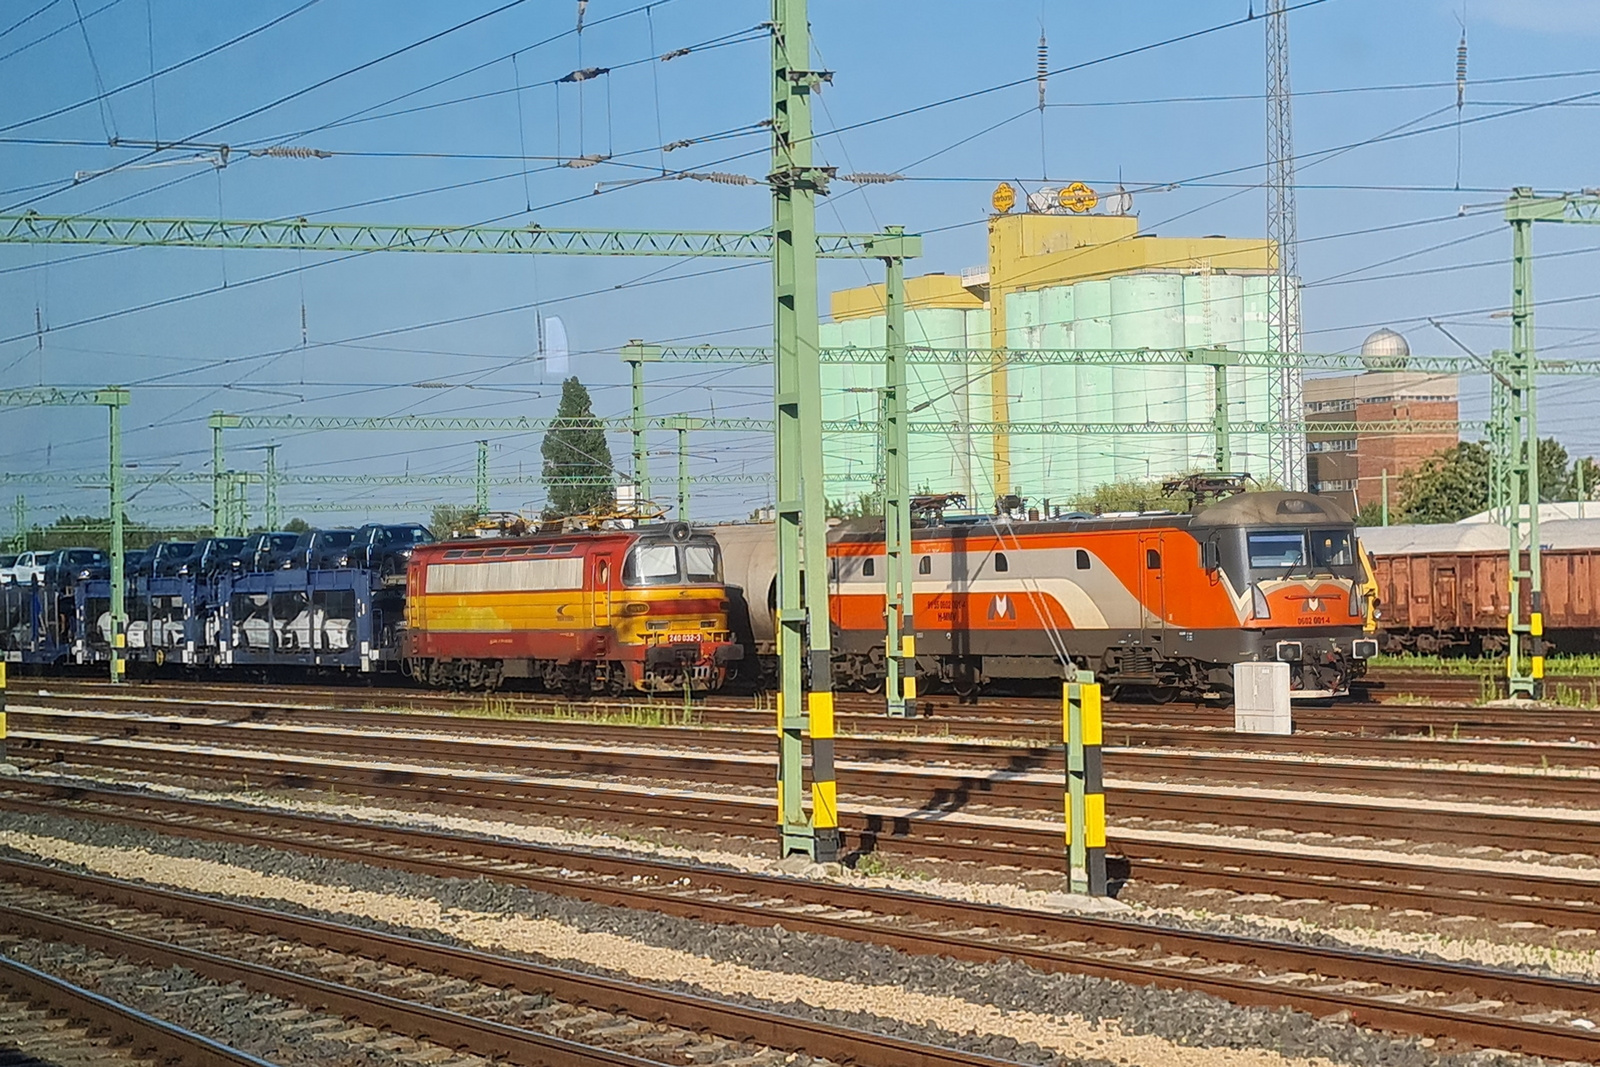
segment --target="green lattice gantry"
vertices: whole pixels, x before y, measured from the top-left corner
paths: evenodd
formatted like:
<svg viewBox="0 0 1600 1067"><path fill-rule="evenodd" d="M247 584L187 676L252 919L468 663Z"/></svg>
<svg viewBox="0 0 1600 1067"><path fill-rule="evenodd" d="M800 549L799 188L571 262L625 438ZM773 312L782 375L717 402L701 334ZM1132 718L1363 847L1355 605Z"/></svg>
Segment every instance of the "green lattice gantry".
<svg viewBox="0 0 1600 1067"><path fill-rule="evenodd" d="M29 214L0 215L0 244L75 244L80 245L308 251L659 256L673 257L762 259L772 256L773 238L770 231L656 231L570 228L400 225L341 222L315 222L304 219L248 220L161 219ZM876 258L881 256L889 235L817 234L817 255L824 258ZM921 240L897 235L898 242Z"/></svg>

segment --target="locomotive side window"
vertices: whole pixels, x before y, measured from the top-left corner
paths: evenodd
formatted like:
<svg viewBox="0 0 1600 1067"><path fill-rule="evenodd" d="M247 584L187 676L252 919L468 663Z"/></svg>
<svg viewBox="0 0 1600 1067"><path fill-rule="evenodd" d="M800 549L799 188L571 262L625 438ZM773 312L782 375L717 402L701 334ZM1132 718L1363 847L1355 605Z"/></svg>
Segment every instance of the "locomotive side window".
<svg viewBox="0 0 1600 1067"><path fill-rule="evenodd" d="M1304 564L1306 557L1305 535L1297 531L1258 531L1247 534L1248 555L1250 568L1288 568Z"/></svg>
<svg viewBox="0 0 1600 1067"><path fill-rule="evenodd" d="M675 546L669 545L645 545L637 547L628 555L624 571L624 583L631 585L659 585L672 584L679 581L678 554Z"/></svg>
<svg viewBox="0 0 1600 1067"><path fill-rule="evenodd" d="M1160 552L1155 549L1146 549L1146 563L1147 569L1154 570L1160 569L1161 565L1161 561Z"/></svg>
<svg viewBox="0 0 1600 1067"><path fill-rule="evenodd" d="M721 581L719 560L717 549L711 545L685 545L682 550L685 576L689 582L717 582Z"/></svg>
<svg viewBox="0 0 1600 1067"><path fill-rule="evenodd" d="M1075 561L1076 569L1082 570L1086 570L1090 569L1090 557L1088 551L1081 549L1077 549L1075 553Z"/></svg>
<svg viewBox="0 0 1600 1067"><path fill-rule="evenodd" d="M869 557L864 560L862 567L862 574L866 577L872 577L875 573L875 560Z"/></svg>
<svg viewBox="0 0 1600 1067"><path fill-rule="evenodd" d="M918 568L919 573L925 575L931 574L931 556L924 555L920 558Z"/></svg>
<svg viewBox="0 0 1600 1067"><path fill-rule="evenodd" d="M1355 562L1350 531L1334 529L1313 531L1311 537L1313 562L1320 567L1350 566Z"/></svg>
<svg viewBox="0 0 1600 1067"><path fill-rule="evenodd" d="M1004 553L997 552L994 557L994 570L998 573L1008 572L1008 560Z"/></svg>

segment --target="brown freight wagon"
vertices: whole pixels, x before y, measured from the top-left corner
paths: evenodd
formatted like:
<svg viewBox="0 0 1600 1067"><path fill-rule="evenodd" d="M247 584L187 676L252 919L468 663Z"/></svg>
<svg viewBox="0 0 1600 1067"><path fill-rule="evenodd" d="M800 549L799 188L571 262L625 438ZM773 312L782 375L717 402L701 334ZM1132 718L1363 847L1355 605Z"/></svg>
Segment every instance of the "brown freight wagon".
<svg viewBox="0 0 1600 1067"><path fill-rule="evenodd" d="M1379 641L1383 652L1490 654L1505 650L1509 587L1507 550L1482 547L1484 542L1506 537L1502 527L1474 524L1459 538L1472 546L1455 549L1385 544L1387 531L1362 530L1363 543L1372 556L1380 603ZM1593 547L1555 547L1543 536L1542 564L1544 629L1553 652L1578 653L1600 650L1600 542ZM1533 607L1525 595L1521 610L1526 618ZM1569 540L1573 531L1556 531L1560 540Z"/></svg>

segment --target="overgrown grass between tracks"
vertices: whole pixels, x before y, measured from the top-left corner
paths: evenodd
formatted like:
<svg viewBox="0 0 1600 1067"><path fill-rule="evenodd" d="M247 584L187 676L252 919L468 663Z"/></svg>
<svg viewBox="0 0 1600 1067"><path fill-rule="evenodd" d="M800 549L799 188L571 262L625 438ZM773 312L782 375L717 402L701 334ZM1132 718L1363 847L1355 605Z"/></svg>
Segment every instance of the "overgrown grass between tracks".
<svg viewBox="0 0 1600 1067"><path fill-rule="evenodd" d="M1505 660L1501 657L1487 657L1475 658L1404 654L1386 654L1371 658L1368 662L1371 667L1380 669L1455 676L1499 678L1505 673ZM1600 677L1600 655L1591 654L1548 656L1545 666L1546 676L1589 677Z"/></svg>
<svg viewBox="0 0 1600 1067"><path fill-rule="evenodd" d="M400 710L431 714L445 714L460 717L520 721L548 721L630 726L703 726L702 717L697 709L679 704L632 704L598 707L582 704L533 705L500 698L486 697L481 703L451 708L405 708Z"/></svg>

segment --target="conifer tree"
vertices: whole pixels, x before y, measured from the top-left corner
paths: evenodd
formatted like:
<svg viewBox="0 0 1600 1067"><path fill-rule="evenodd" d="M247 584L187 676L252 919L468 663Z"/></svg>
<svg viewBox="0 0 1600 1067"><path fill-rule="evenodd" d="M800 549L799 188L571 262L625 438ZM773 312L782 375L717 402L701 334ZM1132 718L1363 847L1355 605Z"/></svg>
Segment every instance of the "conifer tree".
<svg viewBox="0 0 1600 1067"><path fill-rule="evenodd" d="M575 375L564 381L555 425L546 432L541 448L543 459L542 475L547 491L546 517L553 518L581 514L613 503L615 497L612 458L604 427L594 414L590 393Z"/></svg>

